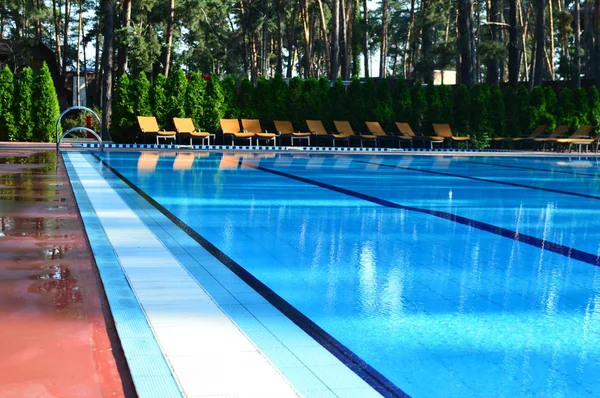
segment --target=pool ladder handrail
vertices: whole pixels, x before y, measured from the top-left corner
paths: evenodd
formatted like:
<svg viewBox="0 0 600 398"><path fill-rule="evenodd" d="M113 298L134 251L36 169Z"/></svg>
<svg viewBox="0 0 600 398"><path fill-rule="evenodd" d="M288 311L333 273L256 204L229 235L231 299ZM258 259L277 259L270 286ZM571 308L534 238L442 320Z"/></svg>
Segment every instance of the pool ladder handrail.
<svg viewBox="0 0 600 398"><path fill-rule="evenodd" d="M104 145L102 138L93 130L89 128L82 126L73 127L65 132L59 137L59 131L60 123L63 117L68 113L75 110L83 110L89 112L97 119L98 125L102 125L99 117L92 109L82 106L72 106L61 113L56 122L56 127L57 146L56 150L59 151L60 144L63 138L69 134L75 131L84 131L92 134L96 137L99 142L100 146L100 150L102 153Z"/></svg>

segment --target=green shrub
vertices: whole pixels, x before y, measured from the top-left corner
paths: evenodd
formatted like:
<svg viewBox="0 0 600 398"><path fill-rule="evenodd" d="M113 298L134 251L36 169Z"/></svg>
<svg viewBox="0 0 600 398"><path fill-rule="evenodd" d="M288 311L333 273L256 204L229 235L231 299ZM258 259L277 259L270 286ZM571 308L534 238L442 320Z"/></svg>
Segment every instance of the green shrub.
<svg viewBox="0 0 600 398"><path fill-rule="evenodd" d="M155 79L153 84L151 88L150 97L151 101L152 113L156 118L160 127L164 129L167 124L168 120L166 87L167 85L167 78L162 74L158 74Z"/></svg>
<svg viewBox="0 0 600 398"><path fill-rule="evenodd" d="M331 111L330 92L330 84L329 80L325 77L321 77L318 82L318 91L319 103L321 107L319 114L320 120L332 120L330 115Z"/></svg>
<svg viewBox="0 0 600 398"><path fill-rule="evenodd" d="M589 124L590 107L588 95L586 89L580 88L575 90L574 95L575 109L575 113L577 120L577 124L572 126L575 129L579 128L581 125L585 125Z"/></svg>
<svg viewBox="0 0 600 398"><path fill-rule="evenodd" d="M60 114L59 104L54 84L47 64L45 62L34 79L33 118L35 122L34 129L34 139L38 141L47 142L54 142L56 139L56 122ZM59 134L62 132L59 129Z"/></svg>
<svg viewBox="0 0 600 398"><path fill-rule="evenodd" d="M304 125L305 123L302 118L303 106L303 81L299 77L295 77L290 80L288 88L288 117L292 122L296 126L300 124Z"/></svg>
<svg viewBox="0 0 600 398"><path fill-rule="evenodd" d="M421 131L426 135L433 135L433 123L442 123L443 109L441 99L439 93L438 87L430 81L425 89L425 91L427 102L427 111L424 120L424 127Z"/></svg>
<svg viewBox="0 0 600 398"><path fill-rule="evenodd" d="M216 132L220 130L220 119L224 117L225 111L224 96L218 76L212 75L210 79L207 81L205 94L204 98L203 109L204 110L202 120L200 124L203 128L210 132Z"/></svg>
<svg viewBox="0 0 600 398"><path fill-rule="evenodd" d="M180 69L178 69L171 73L167 81L166 93L167 97L166 101L167 111L167 123L162 127L170 129L174 129L173 118L182 118L186 117L185 111L186 93L187 84L188 84L185 72Z"/></svg>
<svg viewBox="0 0 600 398"><path fill-rule="evenodd" d="M323 120L324 124L329 122L329 120L347 120L348 110L346 104L347 104L346 89L342 80L339 77L333 84L330 89L330 94L331 112L330 119L326 120Z"/></svg>
<svg viewBox="0 0 600 398"><path fill-rule="evenodd" d="M365 120L366 110L366 103L363 98L364 90L361 82L358 77L354 77L351 82L346 91L347 101L347 118L341 120L348 120L353 125L357 126L363 124Z"/></svg>
<svg viewBox="0 0 600 398"><path fill-rule="evenodd" d="M33 73L31 67L24 67L17 82L15 97L15 117L16 131L14 135L8 138L12 141L32 141L33 137L33 127L34 123L32 115L33 115L33 99L32 95L33 89Z"/></svg>
<svg viewBox="0 0 600 398"><path fill-rule="evenodd" d="M554 116L556 115L557 99L556 94L553 88L548 86L544 88L544 92L546 101L546 108L547 112Z"/></svg>
<svg viewBox="0 0 600 398"><path fill-rule="evenodd" d="M469 135L471 131L470 124L471 115L470 94L466 85L462 84L456 89L454 96L455 113L455 134L460 135Z"/></svg>
<svg viewBox="0 0 600 398"><path fill-rule="evenodd" d="M115 85L111 119L111 137L113 141L119 143L130 141L130 136L137 127L135 126L136 120L133 108L134 98L132 98L130 90L132 84L127 74L124 74L118 78Z"/></svg>
<svg viewBox="0 0 600 398"><path fill-rule="evenodd" d="M558 109L557 116L558 124L564 125L568 125L573 127L578 125L578 120L575 107L575 102L573 90L569 88L565 88L561 90L558 99Z"/></svg>
<svg viewBox="0 0 600 398"><path fill-rule="evenodd" d="M276 74L276 76L272 79L271 83L272 103L269 114L270 114L269 119L272 120L287 120L288 115L287 104L288 88L281 74Z"/></svg>
<svg viewBox="0 0 600 398"><path fill-rule="evenodd" d="M270 81L261 76L258 80L254 92L254 105L255 113L254 117L260 120L262 129L270 130L269 124L271 123L271 119L269 118L272 106L271 87Z"/></svg>
<svg viewBox="0 0 600 398"><path fill-rule="evenodd" d="M516 114L519 122L518 131L518 135L524 135L529 133L530 129L530 110L529 99L530 95L529 91L525 85L521 85L518 89L516 93L517 107L517 112Z"/></svg>
<svg viewBox="0 0 600 398"><path fill-rule="evenodd" d="M13 74L9 67L5 65L0 72L0 140L5 141L16 135L16 128L14 114L13 115L14 107L15 83Z"/></svg>
<svg viewBox="0 0 600 398"><path fill-rule="evenodd" d="M242 118L253 119L257 117L255 107L255 100L254 95L255 89L253 84L248 78L244 77L240 82L238 96L238 102L240 109L240 117Z"/></svg>
<svg viewBox="0 0 600 398"><path fill-rule="evenodd" d="M237 84L235 80L231 75L227 75L223 80L221 84L223 92L224 98L224 111L225 113L224 118L232 119L236 119L240 117L240 109L238 103L237 94Z"/></svg>
<svg viewBox="0 0 600 398"><path fill-rule="evenodd" d="M517 94L513 87L509 86L505 91L503 95L503 101L505 105L504 110L505 126L506 132L508 137L519 137L521 134L519 118L518 108L518 101Z"/></svg>
<svg viewBox="0 0 600 398"><path fill-rule="evenodd" d="M395 121L402 122L410 122L412 119L412 103L410 91L404 79L400 79L397 83L394 90L394 105Z"/></svg>
<svg viewBox="0 0 600 398"><path fill-rule="evenodd" d="M137 78L131 82L131 86L130 91L133 104L133 113L137 116L153 116L150 94L151 89L151 85L144 72L140 72Z"/></svg>
<svg viewBox="0 0 600 398"><path fill-rule="evenodd" d="M364 121L369 121L376 120L374 110L376 105L377 97L377 89L374 80L371 78L367 78L362 85L362 96L361 94L363 105L363 115L362 120L358 122L357 126L364 126Z"/></svg>
<svg viewBox="0 0 600 398"><path fill-rule="evenodd" d="M427 101L425 93L421 83L417 82L410 90L412 107L411 118L409 122L415 131L423 132L426 127L427 127L427 131L431 126L425 126L425 118L427 110Z"/></svg>
<svg viewBox="0 0 600 398"><path fill-rule="evenodd" d="M470 134L473 144L477 148L484 148L488 147L491 141L492 126L489 115L490 113L490 98L491 96L489 86L485 83L473 84L471 95L471 125L470 123L471 134Z"/></svg>
<svg viewBox="0 0 600 398"><path fill-rule="evenodd" d="M320 119L320 115L321 107L320 102L318 81L314 77L310 77L303 82L302 93L303 93L302 110L303 119Z"/></svg>
<svg viewBox="0 0 600 398"><path fill-rule="evenodd" d="M555 128L556 122L553 114L548 111L547 101L548 97L545 89L540 86L535 86L531 93L530 100L530 123L529 130L533 131L538 125L543 124L547 125L549 130L551 131Z"/></svg>
<svg viewBox="0 0 600 398"><path fill-rule="evenodd" d="M203 108L206 83L199 72L191 73L190 79L186 87L185 100L185 113L186 117L192 118L196 128L201 130L204 127L200 124L203 120Z"/></svg>
<svg viewBox="0 0 600 398"><path fill-rule="evenodd" d="M504 100L503 95L498 85L494 84L491 88L490 97L490 104L489 108L490 114L490 120L492 131L492 137L505 137L505 113Z"/></svg>
<svg viewBox="0 0 600 398"><path fill-rule="evenodd" d="M394 118L393 100L388 87L387 81L383 79L377 84L376 91L376 98L373 107L373 119L364 121L379 121L384 130L391 131L393 126Z"/></svg>
<svg viewBox="0 0 600 398"><path fill-rule="evenodd" d="M591 124L595 126L600 126L600 94L595 86L590 87L589 95L590 111L589 119Z"/></svg>
<svg viewBox="0 0 600 398"><path fill-rule="evenodd" d="M454 127L455 126L454 109L455 108L452 87L446 85L442 85L438 87L439 92L440 100L442 104L442 113L440 117L440 122L449 124Z"/></svg>

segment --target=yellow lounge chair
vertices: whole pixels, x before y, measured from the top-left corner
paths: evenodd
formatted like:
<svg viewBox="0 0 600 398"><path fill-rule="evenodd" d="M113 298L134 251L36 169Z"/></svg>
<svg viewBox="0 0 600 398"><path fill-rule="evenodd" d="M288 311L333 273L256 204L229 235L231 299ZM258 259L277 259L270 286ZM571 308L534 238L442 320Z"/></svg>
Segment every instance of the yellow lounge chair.
<svg viewBox="0 0 600 398"><path fill-rule="evenodd" d="M519 147L522 148L523 144L532 140L536 138L539 138L543 136L547 130L548 126L543 124L537 126L531 133L529 136L509 138L500 138L498 137L493 139L493 143L495 141L497 142L501 140L503 147L503 142L510 142L514 144L519 144Z"/></svg>
<svg viewBox="0 0 600 398"><path fill-rule="evenodd" d="M358 137L361 147L363 147L364 140L365 141L373 142L375 148L378 144L378 136L374 134L356 134L353 129L351 125L348 121L334 121L334 125L338 133L348 135L352 137Z"/></svg>
<svg viewBox="0 0 600 398"><path fill-rule="evenodd" d="M335 142L346 142L346 146L349 146L349 141L350 135L344 134L334 134L336 133L329 134L325 129L321 121L319 120L306 120L307 126L313 135L316 136L317 140L324 138L330 140L334 147L336 146Z"/></svg>
<svg viewBox="0 0 600 398"><path fill-rule="evenodd" d="M413 140L411 136L405 135L394 135L386 133L381 126L379 122L375 121L376 122L369 122L365 122L365 123L369 131L375 135L377 135L379 139L386 139L391 140L397 143L399 148L401 148L403 142L409 144L412 149L413 145Z"/></svg>
<svg viewBox="0 0 600 398"><path fill-rule="evenodd" d="M594 126L590 125L581 125L570 137L566 138L559 138L554 141L559 146L567 145L570 152L572 145L578 145L580 152L583 145L586 145L586 153L588 148L592 143L596 142L596 152L598 151L598 147L600 135L593 138L590 135L594 128Z"/></svg>
<svg viewBox="0 0 600 398"><path fill-rule="evenodd" d="M231 144L233 145L235 140L248 140L250 146L252 144L252 138L255 136L254 133L246 132L242 132L240 126L238 119L220 119L220 123L222 131L224 136L229 136L231 140Z"/></svg>
<svg viewBox="0 0 600 398"><path fill-rule="evenodd" d="M178 135L179 135L179 142L181 145L181 137L189 137L189 145L193 145L193 139L202 139L202 145L206 145L205 140L210 145L210 140L211 134L207 132L200 132L195 128L193 120L190 118L173 118L174 125Z"/></svg>
<svg viewBox="0 0 600 398"><path fill-rule="evenodd" d="M242 124L242 128L244 132L253 133L256 139L256 144L258 145L260 140L263 140L267 142L272 141L273 145L276 146L276 139L277 135L273 133L269 133L262 129L260 123L259 119L241 119Z"/></svg>
<svg viewBox="0 0 600 398"><path fill-rule="evenodd" d="M160 129L157 122L156 117L152 116L137 116L137 119L140 130L138 136L140 135L144 137L144 143L146 143L147 136L156 137L156 143L159 144L159 139L168 140L172 140L175 144L176 135L176 131L166 131Z"/></svg>
<svg viewBox="0 0 600 398"><path fill-rule="evenodd" d="M443 137L448 140L450 144L454 142L460 143L461 142L465 142L467 149L471 139L470 137L466 137L454 136L452 132L451 128L449 124L433 124L434 132L439 136Z"/></svg>
<svg viewBox="0 0 600 398"><path fill-rule="evenodd" d="M280 145L282 144L282 140L284 136L290 137L290 142L293 147L295 140L306 140L310 147L310 140L311 132L296 132L293 127L292 123L289 121L274 121L275 128L278 132L280 141Z"/></svg>
<svg viewBox="0 0 600 398"><path fill-rule="evenodd" d="M445 138L438 136L426 136L418 135L414 132L409 124L404 122L394 122L400 134L405 136L412 137L413 141L420 140L425 148L425 142L429 142L430 149L433 149L433 145L434 143L443 145Z"/></svg>
<svg viewBox="0 0 600 398"><path fill-rule="evenodd" d="M570 127L569 125L558 125L552 133L546 137L540 137L534 138L529 141L533 143L534 150L541 147L542 150L545 149L547 144L551 144L555 143L556 139L563 138L568 138L565 134L569 131Z"/></svg>

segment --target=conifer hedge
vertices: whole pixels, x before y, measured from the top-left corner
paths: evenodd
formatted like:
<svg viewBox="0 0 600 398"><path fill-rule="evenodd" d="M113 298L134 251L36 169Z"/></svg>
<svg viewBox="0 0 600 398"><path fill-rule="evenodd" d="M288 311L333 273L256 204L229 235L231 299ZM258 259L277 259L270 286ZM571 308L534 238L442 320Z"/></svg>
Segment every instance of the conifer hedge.
<svg viewBox="0 0 600 398"><path fill-rule="evenodd" d="M34 79L33 85L34 99L32 118L35 122L33 132L35 141L50 142L56 141L56 132L55 128L57 119L60 115L60 108L53 80L48 67L45 62L42 67Z"/></svg>
<svg viewBox="0 0 600 398"><path fill-rule="evenodd" d="M12 72L8 66L4 66L0 72L0 140L7 140L15 136L16 130L13 105L14 101L15 88L14 77Z"/></svg>
<svg viewBox="0 0 600 398"><path fill-rule="evenodd" d="M8 138L12 141L33 141L33 136L34 122L32 118L33 106L33 85L34 77L32 69L29 67L25 67L22 71L20 77L17 81L16 88L14 109L16 130L14 134Z"/></svg>

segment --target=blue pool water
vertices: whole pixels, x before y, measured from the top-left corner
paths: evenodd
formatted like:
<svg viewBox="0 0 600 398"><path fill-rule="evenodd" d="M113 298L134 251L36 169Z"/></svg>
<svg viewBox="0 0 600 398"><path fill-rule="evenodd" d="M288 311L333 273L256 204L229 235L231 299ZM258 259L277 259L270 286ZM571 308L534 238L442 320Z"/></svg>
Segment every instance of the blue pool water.
<svg viewBox="0 0 600 398"><path fill-rule="evenodd" d="M107 164L202 236L404 392L415 397L551 396L564 397L600 396L600 216L600 164L595 158L424 156L400 155L250 154L149 154L109 152L102 155Z"/></svg>

